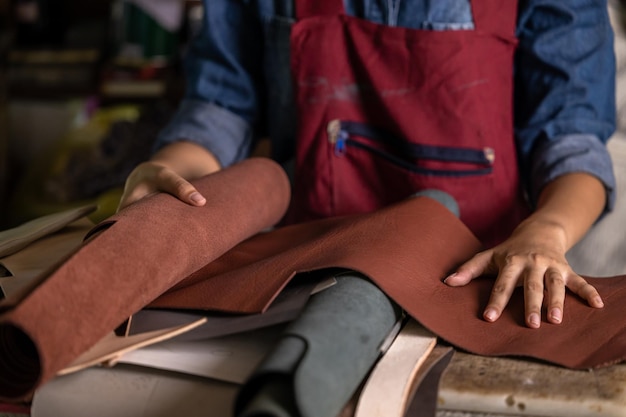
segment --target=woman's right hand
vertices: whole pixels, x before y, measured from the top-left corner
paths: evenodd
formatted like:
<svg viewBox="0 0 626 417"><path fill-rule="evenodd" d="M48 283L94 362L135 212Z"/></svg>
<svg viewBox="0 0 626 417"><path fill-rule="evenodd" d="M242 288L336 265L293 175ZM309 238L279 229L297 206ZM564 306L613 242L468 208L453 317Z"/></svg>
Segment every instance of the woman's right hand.
<svg viewBox="0 0 626 417"><path fill-rule="evenodd" d="M181 141L168 145L155 154L151 160L139 164L129 175L126 181L122 197L118 206L118 211L129 205L150 195L159 192L166 192L193 206L203 206L206 202L206 197L199 193L190 181L220 170L220 166L216 158L209 151L194 143L186 141Z"/></svg>

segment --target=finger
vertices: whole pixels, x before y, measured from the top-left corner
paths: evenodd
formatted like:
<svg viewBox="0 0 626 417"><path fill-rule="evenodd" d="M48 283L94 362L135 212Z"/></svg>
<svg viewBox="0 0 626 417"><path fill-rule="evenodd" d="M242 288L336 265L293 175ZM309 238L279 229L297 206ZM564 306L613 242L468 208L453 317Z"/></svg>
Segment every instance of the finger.
<svg viewBox="0 0 626 417"><path fill-rule="evenodd" d="M566 286L573 292L585 300L586 300L589 305L595 308L601 308L605 305L597 290L583 278L575 274L569 278L566 282Z"/></svg>
<svg viewBox="0 0 626 417"><path fill-rule="evenodd" d="M194 186L183 178L172 171L168 170L163 170L159 175L158 182L160 190L169 193L173 195L182 201L195 206L203 206L206 202L206 198L200 193L197 190Z"/></svg>
<svg viewBox="0 0 626 417"><path fill-rule="evenodd" d="M492 322L496 321L501 316L502 312L509 301L517 285L518 280L523 271L521 267L509 266L505 266L500 272L493 285L489 301L484 311L483 316L487 321Z"/></svg>
<svg viewBox="0 0 626 417"><path fill-rule="evenodd" d="M539 328L541 323L541 309L543 304L544 294L544 280L545 270L534 268L528 272L524 280L524 291L525 315L526 325L531 328Z"/></svg>
<svg viewBox="0 0 626 417"><path fill-rule="evenodd" d="M444 283L451 286L462 286L468 284L469 282L485 273L490 268L490 264L492 257L492 251L488 250L477 254L458 268L455 272L451 274L443 280Z"/></svg>
<svg viewBox="0 0 626 417"><path fill-rule="evenodd" d="M563 316L563 309L566 290L564 277L560 271L553 269L548 269L545 274L545 280L547 292L547 318L551 323L558 324L562 322Z"/></svg>

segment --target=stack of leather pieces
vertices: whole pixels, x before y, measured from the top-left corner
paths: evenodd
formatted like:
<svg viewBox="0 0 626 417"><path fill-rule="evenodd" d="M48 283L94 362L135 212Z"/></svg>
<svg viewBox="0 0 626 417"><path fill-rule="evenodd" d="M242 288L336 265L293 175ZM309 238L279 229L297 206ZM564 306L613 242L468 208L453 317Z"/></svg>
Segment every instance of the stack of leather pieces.
<svg viewBox="0 0 626 417"><path fill-rule="evenodd" d="M292 278L306 279L304 272L340 268L355 271L368 278L401 308L430 331L460 349L483 355L510 355L536 358L578 370L616 363L626 358L626 322L619 319L626 294L623 290L624 277L588 278L604 298L606 307L594 310L572 295L566 298L564 323L557 325L543 323L540 329L528 329L523 322L523 294L517 293L497 323L487 323L480 317L491 291L492 277L481 278L462 288L449 288L440 281L457 266L481 249L480 243L454 214L441 204L428 197L411 198L373 213L310 222L262 231L282 218L289 200L289 184L281 168L267 160L256 159L237 165L196 183L209 200L205 208L190 207L168 195L158 195L130 207L94 229L92 236L78 252L54 269L31 291L0 303L0 397L12 400L26 395L136 311L144 307L197 308L214 311L243 314L263 313Z"/></svg>
<svg viewBox="0 0 626 417"><path fill-rule="evenodd" d="M34 389L51 378L61 369L109 333L124 320L177 283L245 239L277 223L286 211L290 196L289 181L281 167L268 159L251 159L194 183L209 198L205 207L192 207L167 194L158 194L132 205L94 228L85 243L73 254L42 276L34 286L3 300L0 305L0 398L12 401L30 397Z"/></svg>

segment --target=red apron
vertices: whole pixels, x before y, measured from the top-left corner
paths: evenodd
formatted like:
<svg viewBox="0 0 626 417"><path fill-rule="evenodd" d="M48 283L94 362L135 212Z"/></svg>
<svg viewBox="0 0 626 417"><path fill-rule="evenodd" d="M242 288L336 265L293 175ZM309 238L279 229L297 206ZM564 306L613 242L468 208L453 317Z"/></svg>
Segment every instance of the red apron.
<svg viewBox="0 0 626 417"><path fill-rule="evenodd" d="M291 36L291 62L299 116L292 221L368 212L403 199L423 189L434 188L449 192L459 204L461 220L489 247L506 238L528 211L521 192L513 134L513 57L515 46L516 1L488 0L472 1L475 30L430 31L380 25L345 14L342 0L302 0L296 2L296 17Z"/></svg>

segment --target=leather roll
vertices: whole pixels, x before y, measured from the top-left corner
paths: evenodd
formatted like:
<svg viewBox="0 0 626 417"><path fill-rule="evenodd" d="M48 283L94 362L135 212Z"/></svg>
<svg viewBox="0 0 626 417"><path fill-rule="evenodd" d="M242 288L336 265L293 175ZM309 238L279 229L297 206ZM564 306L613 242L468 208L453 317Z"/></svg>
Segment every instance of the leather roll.
<svg viewBox="0 0 626 417"><path fill-rule="evenodd" d="M212 261L243 240L279 222L286 212L290 197L290 185L284 170L273 161L263 158L253 158L198 180L193 183L208 199L204 207L190 206L167 194L156 194L135 203L94 227L78 250L50 271L39 285L18 297L7 298L0 303L0 399L12 401L27 398L40 385L50 379L61 369L109 333L123 321L181 280Z"/></svg>
<svg viewBox="0 0 626 417"><path fill-rule="evenodd" d="M383 343L401 317L402 312L377 286L358 274L349 273L338 278L335 285L313 296L299 317L284 331L276 345L241 389L235 403L235 415L239 417L336 417L358 388L381 354Z"/></svg>

